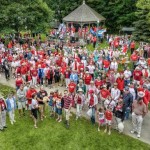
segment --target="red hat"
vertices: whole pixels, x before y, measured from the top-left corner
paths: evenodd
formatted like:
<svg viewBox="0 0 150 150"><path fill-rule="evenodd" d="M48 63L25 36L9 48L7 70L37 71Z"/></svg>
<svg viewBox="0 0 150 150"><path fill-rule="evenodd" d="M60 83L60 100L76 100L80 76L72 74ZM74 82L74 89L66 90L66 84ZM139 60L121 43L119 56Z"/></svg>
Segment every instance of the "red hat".
<svg viewBox="0 0 150 150"><path fill-rule="evenodd" d="M95 92L93 90L89 90L89 94L93 94Z"/></svg>

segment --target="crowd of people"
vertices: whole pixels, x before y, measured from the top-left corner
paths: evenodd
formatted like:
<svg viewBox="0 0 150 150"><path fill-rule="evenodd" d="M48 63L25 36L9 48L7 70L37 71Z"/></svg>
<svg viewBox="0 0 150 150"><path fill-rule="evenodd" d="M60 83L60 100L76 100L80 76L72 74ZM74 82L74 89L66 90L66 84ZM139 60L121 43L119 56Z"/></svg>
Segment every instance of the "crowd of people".
<svg viewBox="0 0 150 150"><path fill-rule="evenodd" d="M20 118L22 117L28 109L30 117L32 117L34 121L34 127L37 128L37 123L38 115L42 122L46 115L47 103L49 110L49 114L51 117L55 117L58 122L65 120L66 127L69 128L70 111L73 107L76 111L76 121L80 118L84 111L90 117L93 125L98 119L98 131L100 131L101 125L105 125L105 133L111 134L111 128L114 119L116 123L116 129L123 133L124 121L132 117L133 128L131 133L137 133L137 137L140 138L143 119L148 112L148 107L150 99L150 45L141 43L137 46L130 36L120 36L106 35L107 46L101 49L101 45L92 52L85 47L73 46L69 42L65 44L60 42L58 43L50 43L48 40L35 42L35 40L31 41L27 40L23 45L16 38L9 41L8 45L4 44L2 38L0 45L0 57L1 71L4 72L6 79L14 78L16 86L16 93L9 93L9 94L5 101L2 97L0 100L0 130L3 131L6 127L6 111L8 112L11 124L15 124L15 109L18 109ZM64 91L60 93L59 86L64 87ZM49 94L46 90L45 87L49 88L51 92ZM38 92L37 87L41 87ZM92 37L90 41L92 42Z"/></svg>

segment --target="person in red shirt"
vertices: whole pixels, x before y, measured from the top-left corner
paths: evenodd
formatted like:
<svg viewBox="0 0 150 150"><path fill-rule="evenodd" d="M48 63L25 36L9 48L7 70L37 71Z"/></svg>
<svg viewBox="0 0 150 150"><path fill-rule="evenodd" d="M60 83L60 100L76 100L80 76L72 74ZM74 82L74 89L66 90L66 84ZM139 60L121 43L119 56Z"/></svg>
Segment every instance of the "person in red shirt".
<svg viewBox="0 0 150 150"><path fill-rule="evenodd" d="M76 89L76 85L73 80L71 80L68 86L68 89L69 91L72 95L75 94Z"/></svg>
<svg viewBox="0 0 150 150"><path fill-rule="evenodd" d="M65 80L66 86L67 89L70 82L70 75L71 73L68 67L67 69L64 73Z"/></svg>
<svg viewBox="0 0 150 150"><path fill-rule="evenodd" d="M32 67L30 72L31 72L32 79L32 83L36 88L37 82L37 78L38 72L36 68L37 67Z"/></svg>
<svg viewBox="0 0 150 150"><path fill-rule="evenodd" d="M30 83L31 86L32 81L32 77L29 71L26 76L26 82Z"/></svg>
<svg viewBox="0 0 150 150"><path fill-rule="evenodd" d="M139 57L135 52L130 56L131 61L135 62L138 61Z"/></svg>
<svg viewBox="0 0 150 150"><path fill-rule="evenodd" d="M75 103L74 98L76 91L76 86L75 82L71 80L68 86L68 89L70 94L72 98L72 106L75 107Z"/></svg>
<svg viewBox="0 0 150 150"><path fill-rule="evenodd" d="M32 99L32 95L37 93L36 89L34 89L34 85L30 85L30 88L27 90L26 95L27 103L30 116L32 116L31 113L31 107Z"/></svg>
<svg viewBox="0 0 150 150"><path fill-rule="evenodd" d="M78 67L78 73L80 74L83 69L84 71L84 65L81 61Z"/></svg>
<svg viewBox="0 0 150 150"><path fill-rule="evenodd" d="M135 42L133 40L130 45L131 53L131 55L134 51L135 47Z"/></svg>
<svg viewBox="0 0 150 150"><path fill-rule="evenodd" d="M111 133L111 126L112 122L113 114L111 110L111 108L112 107L108 106L106 111L105 112L105 117L106 125L106 129L103 131L106 133L108 129L108 135L112 134Z"/></svg>
<svg viewBox="0 0 150 150"><path fill-rule="evenodd" d="M105 85L103 85L103 87L100 92L100 98L102 102L106 100L108 97L109 95L110 97L110 93L108 89L107 91L107 86Z"/></svg>
<svg viewBox="0 0 150 150"><path fill-rule="evenodd" d="M96 36L94 36L93 39L93 48L95 48L97 40Z"/></svg>
<svg viewBox="0 0 150 150"><path fill-rule="evenodd" d="M137 68L133 71L133 78L135 81L135 82L139 84L139 83L142 78L142 72L139 67L135 67Z"/></svg>
<svg viewBox="0 0 150 150"><path fill-rule="evenodd" d="M67 66L62 66L60 69L60 74L61 72L60 79L61 79L60 83L61 85L59 86L63 86L64 84L65 76L64 76L67 68L65 67Z"/></svg>
<svg viewBox="0 0 150 150"><path fill-rule="evenodd" d="M145 85L143 85L144 91L143 89L144 94L143 101L145 104L147 108L147 113L148 111L148 107L150 100L150 93L147 86Z"/></svg>
<svg viewBox="0 0 150 150"><path fill-rule="evenodd" d="M108 71L110 64L110 62L109 61L105 59L104 61L103 59L103 67L106 73Z"/></svg>
<svg viewBox="0 0 150 150"><path fill-rule="evenodd" d="M86 86L87 92L88 90L88 88L92 79L92 77L87 70L86 73L84 77L84 81Z"/></svg>
<svg viewBox="0 0 150 150"><path fill-rule="evenodd" d="M96 88L101 87L103 85L103 81L101 80L100 79L99 75L95 81L95 84Z"/></svg>
<svg viewBox="0 0 150 150"><path fill-rule="evenodd" d="M123 76L124 78L123 74L120 74L120 78L119 76L116 81L117 85L117 87L121 92L122 94L125 86L124 82L125 84L124 80Z"/></svg>
<svg viewBox="0 0 150 150"><path fill-rule="evenodd" d="M17 77L15 83L16 81L16 90L18 90L23 83L24 83L22 78L20 74L17 74Z"/></svg>
<svg viewBox="0 0 150 150"><path fill-rule="evenodd" d="M21 73L22 77L24 80L25 81L26 80L27 68L26 63L23 63L21 67Z"/></svg>

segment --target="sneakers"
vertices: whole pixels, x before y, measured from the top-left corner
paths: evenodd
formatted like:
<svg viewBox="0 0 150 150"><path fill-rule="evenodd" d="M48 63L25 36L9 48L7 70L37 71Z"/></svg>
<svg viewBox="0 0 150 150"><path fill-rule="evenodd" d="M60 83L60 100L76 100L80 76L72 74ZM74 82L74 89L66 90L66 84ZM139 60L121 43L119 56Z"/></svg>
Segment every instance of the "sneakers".
<svg viewBox="0 0 150 150"><path fill-rule="evenodd" d="M140 134L137 134L137 138L140 138Z"/></svg>
<svg viewBox="0 0 150 150"><path fill-rule="evenodd" d="M58 122L62 122L61 118Z"/></svg>
<svg viewBox="0 0 150 150"><path fill-rule="evenodd" d="M107 131L107 129L105 129L104 132L105 134Z"/></svg>
<svg viewBox="0 0 150 150"><path fill-rule="evenodd" d="M13 120L14 124L16 121L17 120Z"/></svg>
<svg viewBox="0 0 150 150"><path fill-rule="evenodd" d="M133 130L129 132L133 133L131 134L134 134L136 132Z"/></svg>
<svg viewBox="0 0 150 150"><path fill-rule="evenodd" d="M111 131L110 132L109 130L108 135L111 135Z"/></svg>
<svg viewBox="0 0 150 150"><path fill-rule="evenodd" d="M98 129L98 133L100 131L99 127Z"/></svg>
<svg viewBox="0 0 150 150"><path fill-rule="evenodd" d="M12 120L11 122L12 126L14 124Z"/></svg>

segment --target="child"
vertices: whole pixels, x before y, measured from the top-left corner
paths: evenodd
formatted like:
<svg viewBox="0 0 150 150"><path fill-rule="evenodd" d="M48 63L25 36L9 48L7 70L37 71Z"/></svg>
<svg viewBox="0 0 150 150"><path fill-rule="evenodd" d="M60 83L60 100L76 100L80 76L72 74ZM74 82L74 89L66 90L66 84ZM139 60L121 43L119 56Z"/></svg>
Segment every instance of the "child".
<svg viewBox="0 0 150 150"><path fill-rule="evenodd" d="M61 101L62 95L60 94L56 99L56 112L58 116L58 119L57 117L56 121L61 122L62 120L62 105Z"/></svg>
<svg viewBox="0 0 150 150"><path fill-rule="evenodd" d="M106 129L103 131L106 133L108 129L108 135L112 134L111 133L111 127L113 114L112 112L112 108L109 106L108 106L105 112L105 117L106 125Z"/></svg>
<svg viewBox="0 0 150 150"><path fill-rule="evenodd" d="M105 119L104 108L102 107L100 107L97 113L98 118L99 122L98 127L98 131L100 131L100 127L103 123L104 125Z"/></svg>
<svg viewBox="0 0 150 150"><path fill-rule="evenodd" d="M49 108L50 112L50 116L51 118L54 114L55 109L54 111L54 107L53 94L54 94L51 90L49 98L49 103L48 103L50 110Z"/></svg>
<svg viewBox="0 0 150 150"><path fill-rule="evenodd" d="M31 110L33 117L34 123L34 127L37 128L37 120L38 116L37 115L39 106L38 105L38 101L35 99L37 98L36 94L33 94L32 97Z"/></svg>

